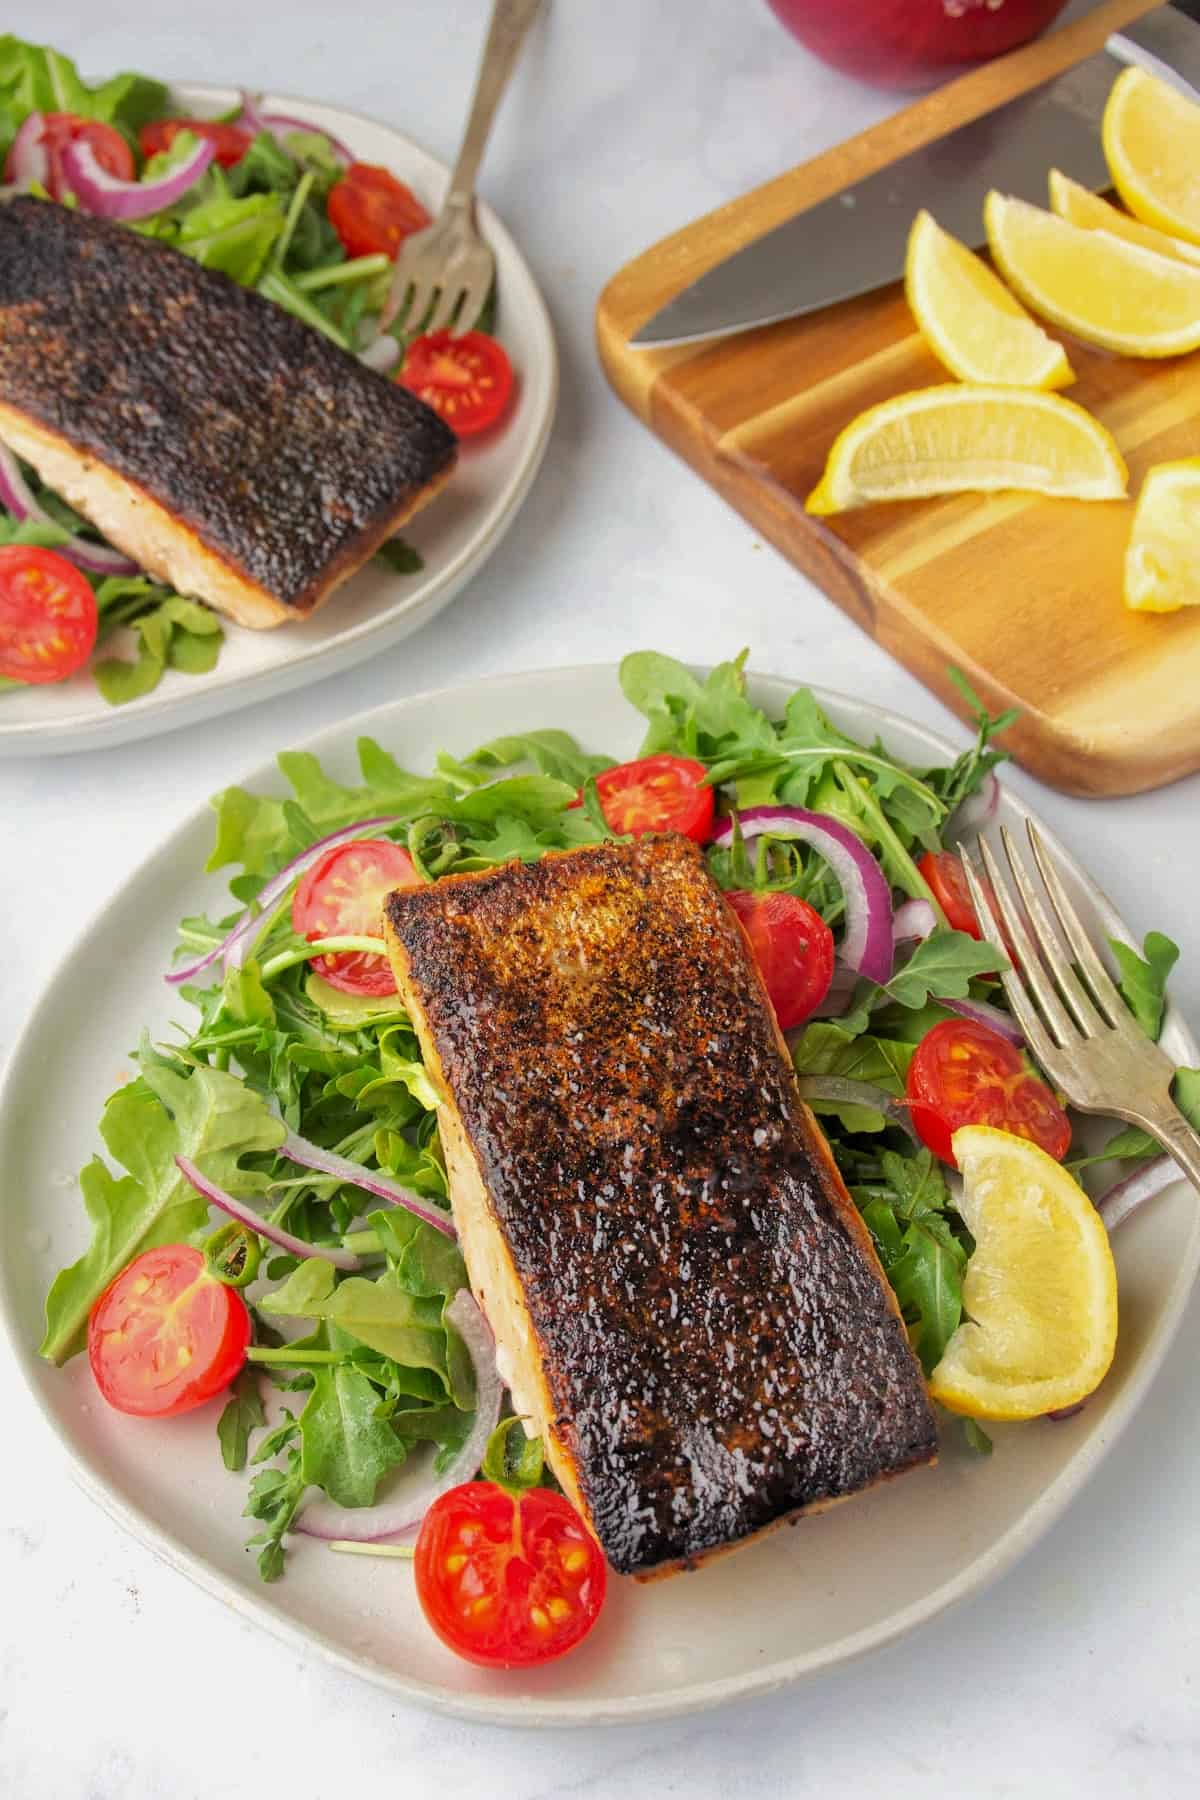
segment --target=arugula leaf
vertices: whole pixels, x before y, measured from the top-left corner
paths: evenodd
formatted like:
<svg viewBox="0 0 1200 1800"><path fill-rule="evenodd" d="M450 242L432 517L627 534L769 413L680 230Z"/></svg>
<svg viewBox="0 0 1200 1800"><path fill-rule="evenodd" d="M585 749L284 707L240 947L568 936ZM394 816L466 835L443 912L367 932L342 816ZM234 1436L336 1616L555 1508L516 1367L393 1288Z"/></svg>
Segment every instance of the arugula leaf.
<svg viewBox="0 0 1200 1800"><path fill-rule="evenodd" d="M105 1146L129 1174L118 1179L98 1156L81 1172L80 1185L94 1232L90 1246L78 1260L56 1276L46 1300L46 1332L39 1353L59 1365L82 1347L88 1315L94 1302L125 1265L140 1251L184 1239L206 1221L209 1207L177 1170L173 1157L181 1153L202 1166L208 1175L227 1189L245 1192L255 1179L239 1168L239 1157L245 1152L269 1150L280 1144L286 1131L260 1098L232 1075L202 1065L187 1076L154 1055L145 1042L139 1055L141 1076L109 1098L100 1126Z"/></svg>
<svg viewBox="0 0 1200 1800"><path fill-rule="evenodd" d="M336 1504L352 1507L372 1505L380 1479L407 1456L406 1446L387 1420L378 1417L380 1396L368 1377L348 1361L315 1369L313 1388L300 1416L301 1444L301 1471L305 1481L322 1487Z"/></svg>
<svg viewBox="0 0 1200 1800"><path fill-rule="evenodd" d="M283 1574L284 1554L282 1540L303 1500L309 1483L303 1471L300 1452L293 1448L288 1451L285 1469L268 1468L261 1471L251 1482L244 1516L264 1522L264 1529L249 1538L249 1545L263 1544L258 1560L259 1575L266 1583L276 1580Z"/></svg>
<svg viewBox="0 0 1200 1800"><path fill-rule="evenodd" d="M574 789L582 788L587 779L612 766L612 758L585 753L574 738L564 730L546 729L494 739L476 749L465 760L466 768L484 771L510 767L523 762L532 762L540 772Z"/></svg>
<svg viewBox="0 0 1200 1800"><path fill-rule="evenodd" d="M903 1155L890 1151L883 1151L880 1158L885 1178L895 1193L895 1211L901 1219L913 1220L931 1212L944 1213L950 1208L950 1198L942 1166L927 1148L910 1155Z"/></svg>
<svg viewBox="0 0 1200 1800"><path fill-rule="evenodd" d="M1178 946L1161 932L1151 930L1144 939L1142 957L1122 940L1110 938L1109 943L1120 970L1119 987L1122 995L1142 1030L1153 1040L1158 1041L1166 1002L1166 981L1180 954Z"/></svg>
<svg viewBox="0 0 1200 1800"><path fill-rule="evenodd" d="M231 1396L218 1420L217 1433L225 1467L231 1471L240 1471L246 1464L250 1431L265 1424L265 1414L260 1392L257 1371L247 1364L233 1383Z"/></svg>
<svg viewBox="0 0 1200 1800"><path fill-rule="evenodd" d="M441 1378L448 1394L454 1391L448 1359L447 1332L442 1324L442 1298L420 1298L404 1290L396 1274L390 1270L373 1280L356 1274L337 1283L332 1265L316 1258L306 1259L284 1285L263 1297L258 1309L270 1315L307 1317L333 1324L376 1351L402 1365L428 1369Z"/></svg>
<svg viewBox="0 0 1200 1800"><path fill-rule="evenodd" d="M988 772L1008 758L1009 752L990 748L991 740L1002 733L1020 717L1019 709L1009 709L996 716L990 714L964 674L953 665L947 669L948 677L967 703L977 727L976 743L949 767L929 771L927 781L938 793L949 813L953 811L980 786Z"/></svg>
<svg viewBox="0 0 1200 1800"><path fill-rule="evenodd" d="M991 1456L993 1449L993 1442L978 1421L970 1418L962 1419L963 1435L966 1446L976 1454L982 1456Z"/></svg>
<svg viewBox="0 0 1200 1800"><path fill-rule="evenodd" d="M884 1269L904 1315L911 1320L913 1345L927 1376L940 1360L962 1317L961 1278L966 1265L966 1253L943 1217L930 1211L913 1220L903 1234L901 1254Z"/></svg>
<svg viewBox="0 0 1200 1800"><path fill-rule="evenodd" d="M114 124L133 137L143 123L168 111L168 92L163 84L132 73L116 75L93 90L82 81L73 62L58 51L23 41L11 34L0 35L0 138L5 153L20 125L31 112L69 113Z"/></svg>
<svg viewBox="0 0 1200 1800"><path fill-rule="evenodd" d="M415 1297L452 1296L469 1285L465 1263L457 1243L410 1212L397 1208L380 1209L369 1215L369 1223L376 1233L381 1247L402 1286Z"/></svg>
<svg viewBox="0 0 1200 1800"><path fill-rule="evenodd" d="M937 996L963 998L968 996L970 979L992 972L1003 959L995 946L944 926L939 926L919 944L908 961L879 992L904 1007L921 1008Z"/></svg>
<svg viewBox="0 0 1200 1800"><path fill-rule="evenodd" d="M848 1032L842 1021L818 1021L808 1024L794 1046L793 1062L798 1074L832 1074L868 1083L898 1097L904 1093L907 1068L916 1046ZM815 1113L836 1116L849 1132L881 1132L888 1123L882 1114L853 1103L816 1099L808 1101Z"/></svg>
<svg viewBox="0 0 1200 1800"><path fill-rule="evenodd" d="M404 575L414 574L423 570L425 565L423 556L410 544L401 538L393 537L380 546L375 553L376 560L382 562L394 573Z"/></svg>

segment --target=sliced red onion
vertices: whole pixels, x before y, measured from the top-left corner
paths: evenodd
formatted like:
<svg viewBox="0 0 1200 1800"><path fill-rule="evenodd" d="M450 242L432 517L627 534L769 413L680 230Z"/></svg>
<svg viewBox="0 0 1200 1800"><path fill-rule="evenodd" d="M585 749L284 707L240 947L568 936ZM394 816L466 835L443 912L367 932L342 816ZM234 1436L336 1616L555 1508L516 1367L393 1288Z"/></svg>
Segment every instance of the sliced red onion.
<svg viewBox="0 0 1200 1800"><path fill-rule="evenodd" d="M961 1017L993 1030L1017 1047L1024 1047L1025 1039L1012 1015L989 1003L973 999L936 996L932 998L934 1004Z"/></svg>
<svg viewBox="0 0 1200 1800"><path fill-rule="evenodd" d="M346 1272L357 1270L362 1267L360 1258L350 1252L310 1244L264 1219L249 1206L233 1197L203 1174L191 1160L177 1154L174 1159L177 1167L191 1185L213 1205L288 1253L304 1258L319 1258Z"/></svg>
<svg viewBox="0 0 1200 1800"><path fill-rule="evenodd" d="M861 1106L880 1113L902 1129L916 1145L920 1141L912 1123L908 1103L872 1084L834 1075L799 1074L796 1083L805 1102L820 1101Z"/></svg>
<svg viewBox="0 0 1200 1800"><path fill-rule="evenodd" d="M418 1527L431 1504L443 1493L476 1475L483 1458L489 1438L499 1420L503 1387L496 1365L494 1339L483 1315L467 1288L460 1289L445 1310L445 1319L459 1332L471 1357L476 1379L476 1411L472 1428L460 1451L441 1475L432 1475L370 1508L343 1508L324 1500L305 1507L295 1521L295 1530L321 1539L373 1542L411 1532Z"/></svg>
<svg viewBox="0 0 1200 1800"><path fill-rule="evenodd" d="M922 941L930 935L937 925L937 916L931 903L924 899L912 899L905 902L896 909L893 918L893 939L896 946L902 942L914 940Z"/></svg>
<svg viewBox="0 0 1200 1800"><path fill-rule="evenodd" d="M881 985L890 980L894 957L892 908L888 884L873 854L850 828L830 816L795 807L766 805L745 809L723 821L712 842L726 848L733 842L735 821L747 842L764 834L803 841L813 846L829 865L842 888L846 910L846 927L839 951L842 961L857 973Z"/></svg>
<svg viewBox="0 0 1200 1800"><path fill-rule="evenodd" d="M172 205L188 191L205 171L215 155L215 145L207 139L200 139L189 154L162 176L150 181L125 181L102 168L90 143L81 139L65 145L61 154L64 177L83 206L95 215L112 220L127 221L144 218Z"/></svg>
<svg viewBox="0 0 1200 1800"><path fill-rule="evenodd" d="M341 162L348 164L355 160L353 153L344 143L323 127L310 121L279 113L262 111L259 98L244 90L241 95L242 111L236 123L257 135L265 130L278 139L292 133L301 133L320 136L326 139L334 153Z"/></svg>
<svg viewBox="0 0 1200 1800"><path fill-rule="evenodd" d="M244 911L224 939L199 959L182 968L175 968L165 974L164 980L172 985L179 985L189 980L223 956L228 967L240 968L244 962L255 930L296 878L316 862L325 850L343 841L349 841L369 831L394 825L400 822L393 814L366 819L328 834L300 853L264 885L253 905Z"/></svg>
<svg viewBox="0 0 1200 1800"><path fill-rule="evenodd" d="M1156 1157L1120 1180L1106 1191L1096 1202L1097 1209L1110 1234L1146 1202L1175 1181L1184 1178L1173 1159L1164 1154Z"/></svg>
<svg viewBox="0 0 1200 1800"><path fill-rule="evenodd" d="M358 354L358 360L379 373L388 373L401 357L401 347L397 339L387 331L380 331Z"/></svg>
<svg viewBox="0 0 1200 1800"><path fill-rule="evenodd" d="M989 770L985 775L978 789L961 803L950 816L942 830L943 841L949 846L955 845L966 836L976 834L987 826L995 816L1000 799L1000 786L994 772Z"/></svg>
<svg viewBox="0 0 1200 1800"><path fill-rule="evenodd" d="M840 1018L848 1009L859 978L856 972L837 960L830 986L823 1000L814 1010L811 1017L816 1020Z"/></svg>
<svg viewBox="0 0 1200 1800"><path fill-rule="evenodd" d="M336 1178L408 1211L454 1241L458 1235L454 1222L448 1215L414 1192L377 1171L366 1169L361 1165L289 1132L280 1148L280 1154L302 1166Z"/></svg>
<svg viewBox="0 0 1200 1800"><path fill-rule="evenodd" d="M17 519L31 519L38 523L52 525L58 524L39 504L22 475L17 461L5 445L0 444L0 501ZM59 546L58 552L77 566L99 575L135 575L140 573L139 565L107 545L94 544L73 538L69 543Z"/></svg>
<svg viewBox="0 0 1200 1800"><path fill-rule="evenodd" d="M6 181L27 190L34 183L46 188L49 175L49 159L43 143L44 114L33 111L24 121L15 136L6 160L4 173Z"/></svg>
<svg viewBox="0 0 1200 1800"><path fill-rule="evenodd" d="M1087 1404L1087 1397L1084 1399L1067 1407L1049 1411L1043 1415L1048 1420L1052 1422L1062 1422L1075 1416L1081 1412Z"/></svg>

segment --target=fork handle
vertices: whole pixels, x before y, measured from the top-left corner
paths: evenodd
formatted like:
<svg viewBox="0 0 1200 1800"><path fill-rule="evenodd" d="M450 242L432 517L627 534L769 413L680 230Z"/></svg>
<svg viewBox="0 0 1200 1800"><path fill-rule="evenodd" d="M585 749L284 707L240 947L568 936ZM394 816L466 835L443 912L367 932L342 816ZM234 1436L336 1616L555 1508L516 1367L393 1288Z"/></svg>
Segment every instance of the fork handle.
<svg viewBox="0 0 1200 1800"><path fill-rule="evenodd" d="M473 198L475 179L499 102L507 86L526 35L542 4L542 0L495 0L488 35L479 69L467 125L443 206L468 208Z"/></svg>
<svg viewBox="0 0 1200 1800"><path fill-rule="evenodd" d="M1200 1191L1200 1136L1172 1104L1161 1110L1138 1120L1157 1140L1161 1146L1187 1176L1196 1188Z"/></svg>

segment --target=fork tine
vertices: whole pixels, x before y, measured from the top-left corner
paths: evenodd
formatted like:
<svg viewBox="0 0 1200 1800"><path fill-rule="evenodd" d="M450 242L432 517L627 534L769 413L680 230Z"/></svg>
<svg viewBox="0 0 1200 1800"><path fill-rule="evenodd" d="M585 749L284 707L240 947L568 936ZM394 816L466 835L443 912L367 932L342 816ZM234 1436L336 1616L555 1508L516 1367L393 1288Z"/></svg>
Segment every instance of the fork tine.
<svg viewBox="0 0 1200 1800"><path fill-rule="evenodd" d="M1023 983L1014 969L1009 968L1000 975L1013 1014L1038 1062L1053 1076L1052 1065L1056 1058L1056 1047L1045 1028ZM961 860L978 921L985 936L1001 954L1005 961L1009 960L1004 937L970 857L963 853ZM965 845L959 845L960 851L965 851Z"/></svg>
<svg viewBox="0 0 1200 1800"><path fill-rule="evenodd" d="M448 271L444 278L433 313L425 329L429 332L435 332L449 326L464 291L450 276Z"/></svg>
<svg viewBox="0 0 1200 1800"><path fill-rule="evenodd" d="M1007 859L1044 961L1062 996L1085 1036L1091 1037L1105 1029L1105 1023L1081 985L1066 954L1047 910L1035 889L1024 864L1014 847L1007 827L1001 827L1001 836Z"/></svg>
<svg viewBox="0 0 1200 1800"><path fill-rule="evenodd" d="M461 309L453 329L455 336L472 327L481 314L491 284L492 276L490 272L486 276L474 278L467 283L463 292Z"/></svg>
<svg viewBox="0 0 1200 1800"><path fill-rule="evenodd" d="M1027 831L1032 852L1055 912L1072 950L1096 1001L1112 1025L1123 1028L1129 1021L1128 1010L1102 962L1065 890L1040 834L1032 820L1027 820Z"/></svg>
<svg viewBox="0 0 1200 1800"><path fill-rule="evenodd" d="M1027 986L1031 990L1050 1033L1060 1046L1068 1046L1077 1041L1079 1035L1060 1000L1033 943L989 845L981 836L978 843L985 868L990 879L1016 956L1016 960Z"/></svg>

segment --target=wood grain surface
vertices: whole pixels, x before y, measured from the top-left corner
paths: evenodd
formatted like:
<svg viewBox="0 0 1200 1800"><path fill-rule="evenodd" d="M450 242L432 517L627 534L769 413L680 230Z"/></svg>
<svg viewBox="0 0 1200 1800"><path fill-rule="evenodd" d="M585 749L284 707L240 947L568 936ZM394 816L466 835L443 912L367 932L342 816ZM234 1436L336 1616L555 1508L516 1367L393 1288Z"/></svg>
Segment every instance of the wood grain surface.
<svg viewBox="0 0 1200 1800"><path fill-rule="evenodd" d="M1122 564L1134 502L1082 503L1010 494L879 505L820 521L803 512L837 432L860 410L899 392L949 379L918 336L899 284L807 316L721 340L654 351L631 350L628 339L672 296L737 249L806 207L1099 50L1109 33L1151 9L1144 0L1110 0L1076 24L957 79L860 135L683 229L626 265L605 288L597 307L597 343L608 378L627 405L850 615L960 714L964 706L946 671L959 666L994 710L1014 705L1023 713L1009 740L1019 760L1037 776L1072 793L1120 795L1159 785L1200 767L1200 608L1159 616L1131 614L1121 603ZM1066 392L1110 428L1129 464L1133 495L1153 463L1200 452L1200 355L1163 362L1137 362L1067 344L1079 380Z"/></svg>

